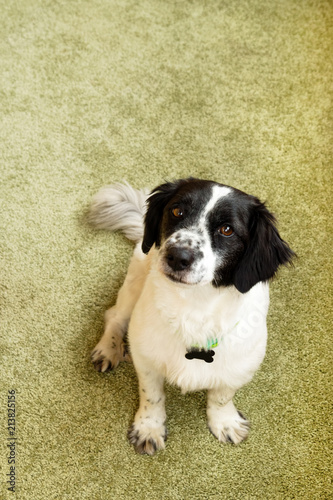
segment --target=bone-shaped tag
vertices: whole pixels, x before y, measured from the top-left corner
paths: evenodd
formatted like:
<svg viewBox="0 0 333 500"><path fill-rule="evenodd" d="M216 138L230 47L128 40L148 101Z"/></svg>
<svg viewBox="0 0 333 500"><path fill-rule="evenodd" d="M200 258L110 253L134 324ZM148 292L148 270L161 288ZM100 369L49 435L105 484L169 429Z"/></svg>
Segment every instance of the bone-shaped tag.
<svg viewBox="0 0 333 500"><path fill-rule="evenodd" d="M213 356L215 355L215 351L211 350L205 351L207 350L202 349L198 350L199 349L192 349L186 353L185 356L188 360L194 359L198 359L203 360L208 363L210 363L214 361Z"/></svg>

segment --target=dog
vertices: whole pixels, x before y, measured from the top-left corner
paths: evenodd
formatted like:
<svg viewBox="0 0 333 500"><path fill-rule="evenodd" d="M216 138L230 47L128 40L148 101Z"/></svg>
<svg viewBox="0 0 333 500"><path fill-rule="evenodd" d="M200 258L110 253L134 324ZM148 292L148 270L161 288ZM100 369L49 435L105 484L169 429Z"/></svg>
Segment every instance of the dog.
<svg viewBox="0 0 333 500"><path fill-rule="evenodd" d="M120 362L132 360L138 377L140 404L133 423L128 432L129 441L138 453L152 455L158 450L164 449L167 436L165 404L164 380L179 387L182 392L207 390L207 415L209 431L221 442L238 444L247 438L250 424L246 417L236 409L232 400L236 391L251 380L264 358L267 334L266 319L269 303L269 280L274 277L279 267L291 263L294 253L278 233L275 217L259 199L232 187L212 181L193 178L188 178L165 183L155 188L148 197L147 190L136 190L128 184L117 184L103 188L93 199L89 219L95 227L121 231L136 244L125 281L119 292L116 304L105 313L105 332L92 353L92 361L96 369L101 372L116 368ZM124 339L128 334L129 354Z"/></svg>

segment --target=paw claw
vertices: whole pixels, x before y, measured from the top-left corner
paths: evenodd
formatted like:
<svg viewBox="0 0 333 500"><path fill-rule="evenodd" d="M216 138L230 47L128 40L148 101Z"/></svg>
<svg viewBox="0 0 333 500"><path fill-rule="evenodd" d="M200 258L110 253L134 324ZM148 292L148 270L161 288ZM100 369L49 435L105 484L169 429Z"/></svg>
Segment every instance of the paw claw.
<svg viewBox="0 0 333 500"><path fill-rule="evenodd" d="M99 357L101 358L94 359L93 362L94 367L96 371L101 372L105 372L113 369L112 363L110 361L103 357Z"/></svg>
<svg viewBox="0 0 333 500"><path fill-rule="evenodd" d="M233 440L232 439L229 434L226 434L226 440L228 443L235 444Z"/></svg>
<svg viewBox="0 0 333 500"><path fill-rule="evenodd" d="M102 351L96 349L92 351L91 355L91 359L94 360L92 359L101 353L101 352Z"/></svg>

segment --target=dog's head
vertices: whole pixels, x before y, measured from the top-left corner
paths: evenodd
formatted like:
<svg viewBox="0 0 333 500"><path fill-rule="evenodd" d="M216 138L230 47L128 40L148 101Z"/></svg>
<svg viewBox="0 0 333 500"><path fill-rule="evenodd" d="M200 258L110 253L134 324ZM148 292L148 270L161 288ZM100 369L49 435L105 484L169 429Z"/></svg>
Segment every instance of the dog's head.
<svg viewBox="0 0 333 500"><path fill-rule="evenodd" d="M257 283L272 278L280 265L290 262L294 254L288 245L281 238L276 228L274 216L270 213L264 204L254 197L234 188L211 181L188 178L160 185L152 191L148 201L142 250L146 254L154 244L159 251L159 267L166 277L175 282L190 285L211 283L216 287L234 285L240 292L245 293Z"/></svg>

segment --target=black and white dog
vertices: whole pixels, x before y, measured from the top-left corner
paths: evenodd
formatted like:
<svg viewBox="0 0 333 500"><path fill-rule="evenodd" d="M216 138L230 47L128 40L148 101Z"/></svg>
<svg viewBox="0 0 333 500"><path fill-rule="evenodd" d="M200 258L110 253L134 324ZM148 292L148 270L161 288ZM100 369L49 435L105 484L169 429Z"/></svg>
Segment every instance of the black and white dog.
<svg viewBox="0 0 333 500"><path fill-rule="evenodd" d="M120 361L132 359L139 379L140 405L128 434L130 441L138 452L152 455L157 450L164 448L166 438L164 380L179 386L183 392L208 389L207 413L209 429L220 442L239 443L247 437L250 423L234 406L232 399L237 389L250 381L264 358L267 334L266 319L269 303L269 291L268 280L274 276L279 266L290 262L294 253L280 237L275 225L275 218L258 199L234 188L211 181L188 178L161 185L154 189L147 200L148 192L134 189L127 184L116 184L102 189L94 198L90 213L90 220L95 226L115 230L121 229L127 237L137 243L124 284L119 292L116 304L105 313L105 332L92 353L92 360L98 372L116 368ZM127 331L130 355L126 351L124 340Z"/></svg>

